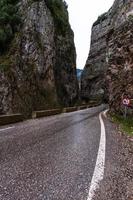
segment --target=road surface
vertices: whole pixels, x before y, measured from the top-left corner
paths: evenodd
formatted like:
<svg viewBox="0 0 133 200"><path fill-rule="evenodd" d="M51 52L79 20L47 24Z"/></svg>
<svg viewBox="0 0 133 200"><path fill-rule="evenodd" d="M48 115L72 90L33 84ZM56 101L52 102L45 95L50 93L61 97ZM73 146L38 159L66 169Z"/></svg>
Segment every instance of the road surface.
<svg viewBox="0 0 133 200"><path fill-rule="evenodd" d="M0 130L0 200L87 200L90 187L96 163L100 140L101 132L99 117L99 113L104 109L102 105L98 107L76 112L63 114L55 116L33 120L29 120L24 122L13 125L1 127Z"/></svg>

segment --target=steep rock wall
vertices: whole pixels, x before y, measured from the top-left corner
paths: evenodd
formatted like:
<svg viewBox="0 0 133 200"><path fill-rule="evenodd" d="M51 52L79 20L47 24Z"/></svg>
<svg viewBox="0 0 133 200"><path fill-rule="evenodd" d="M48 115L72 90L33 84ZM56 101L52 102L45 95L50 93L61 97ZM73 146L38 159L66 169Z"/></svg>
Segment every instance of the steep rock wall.
<svg viewBox="0 0 133 200"><path fill-rule="evenodd" d="M100 99L104 98L105 94L105 89L104 76L107 69L106 60L106 37L108 30L108 28L110 21L106 12L105 14L100 17L97 22L95 22L92 28L92 30L91 43L89 56L87 60L86 65L83 71L81 79L81 92L82 98L86 100L93 99Z"/></svg>
<svg viewBox="0 0 133 200"><path fill-rule="evenodd" d="M126 48L131 49L132 43L127 40L131 37L132 29L131 25L133 10L133 2L130 0L125 1L123 0L115 0L114 4L108 12L100 16L94 24L92 28L91 44L90 51L82 76L81 85L81 92L82 98L87 100L92 99L99 99L102 101L106 100L107 102L109 99L111 110L121 110L121 97L123 93L127 91L127 88L130 84L130 91L129 93L131 97L132 85L132 80L131 76L133 68L132 69L131 52L128 56L130 59L129 63L125 57L127 53ZM123 62L120 63L121 69L115 64L113 64L117 62L118 58L117 59L119 48L119 44L121 49L121 55ZM126 74L125 67L125 63L127 63L127 68L130 72ZM125 81L127 86L123 86L122 82L125 75ZM124 88L122 92L120 92L120 87ZM113 75L114 71L117 82ZM120 44L116 41L118 40Z"/></svg>
<svg viewBox="0 0 133 200"><path fill-rule="evenodd" d="M0 56L0 114L16 112L21 112L29 116L33 110L37 110L55 107L60 104L65 105L72 104L78 96L78 85L76 75L76 65L75 67L76 57L75 48L73 38L73 33L70 27L67 16L66 21L67 27L64 31L60 30L60 26L57 26L57 18L55 21L54 9L62 9L63 14L68 15L65 5L62 1L58 1L57 7L53 6L52 9L47 5L53 5L48 1L43 0L39 1L21 0L18 5L19 11L18 11L21 16L21 25L16 33L14 38L10 44L9 49ZM67 53L71 50L71 54ZM63 93L65 90L65 96Z"/></svg>
<svg viewBox="0 0 133 200"><path fill-rule="evenodd" d="M125 94L131 99L133 99L133 19L132 19L127 22L126 22L121 26L117 29L110 35L108 45L109 58L108 59L108 69L106 77L106 82L108 86L109 97L109 101L110 107L113 112L117 112L122 113L123 111L122 98L123 98Z"/></svg>

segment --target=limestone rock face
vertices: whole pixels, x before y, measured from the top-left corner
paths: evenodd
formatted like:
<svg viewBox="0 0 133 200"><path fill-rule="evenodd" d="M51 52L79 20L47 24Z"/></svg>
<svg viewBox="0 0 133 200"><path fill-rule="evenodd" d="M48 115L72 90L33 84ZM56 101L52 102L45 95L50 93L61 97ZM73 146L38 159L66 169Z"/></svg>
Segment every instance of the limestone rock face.
<svg viewBox="0 0 133 200"><path fill-rule="evenodd" d="M108 69L106 77L106 83L108 84L109 100L110 107L113 112L122 112L123 108L122 103L122 99L125 93L129 98L133 99L133 20L129 20L129 21L124 23L124 24L114 31L114 33L110 36L108 46L109 57L108 62Z"/></svg>
<svg viewBox="0 0 133 200"><path fill-rule="evenodd" d="M76 53L73 40L74 36L73 33L69 27L64 35L60 35L56 34L55 43L56 41L56 55L54 71L55 77L55 81L57 93L58 98L59 96L60 103L62 102L65 104L63 105L69 106L73 105L73 103L77 101L78 95L78 82L76 72Z"/></svg>
<svg viewBox="0 0 133 200"><path fill-rule="evenodd" d="M117 111L121 109L121 99L122 93L126 92L129 87L129 95L132 95L133 84L132 83L133 80L132 75L133 71L132 64L133 64L132 57L132 53L130 52L132 48L132 40L131 42L132 33L133 27L132 29L133 7L133 2L130 0L122 1L124 0L115 0L114 4L108 12L100 16L97 21L93 24L92 31L90 52L82 75L81 86L81 94L82 98L86 100L93 99L99 99L102 101L106 100L107 101L109 100L112 110L116 108ZM125 80L125 86L121 83ZM127 57L127 51L129 52ZM118 65L117 62L121 62ZM122 88L122 91L119 89Z"/></svg>
<svg viewBox="0 0 133 200"><path fill-rule="evenodd" d="M9 48L4 55L0 55L0 67L0 76L0 114L16 112L21 112L29 116L33 110L37 110L50 108L58 106L60 104L64 105L73 104L78 95L78 85L76 75L76 56L73 38L73 33L67 20L67 29L62 33L56 25L55 21L55 17L47 5L47 2L43 0L41 1L21 0L18 6L21 14L22 22L18 32L16 33L14 38L11 43ZM65 6L61 0L61 5L66 13Z"/></svg>
<svg viewBox="0 0 133 200"><path fill-rule="evenodd" d="M109 22L108 15L106 14L104 14L103 19L95 23L94 24L92 28L91 44L89 56L87 60L86 65L82 74L81 81L81 92L82 98L86 100L91 99L103 99L105 95L105 91L104 76L107 69L106 60L106 37L108 29Z"/></svg>

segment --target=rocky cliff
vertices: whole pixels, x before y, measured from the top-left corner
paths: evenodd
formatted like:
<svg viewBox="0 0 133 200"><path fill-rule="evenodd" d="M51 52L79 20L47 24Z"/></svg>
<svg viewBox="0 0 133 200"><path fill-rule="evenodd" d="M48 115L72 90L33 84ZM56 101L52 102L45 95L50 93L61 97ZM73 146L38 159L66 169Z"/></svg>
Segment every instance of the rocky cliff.
<svg viewBox="0 0 133 200"><path fill-rule="evenodd" d="M108 69L106 77L106 81L108 88L109 97L109 101L110 107L112 111L121 112L122 112L123 108L122 103L122 98L127 94L128 98L133 99L133 19L128 19L130 20L126 22L118 28L110 35L108 45L108 52L109 56L108 61Z"/></svg>
<svg viewBox="0 0 133 200"><path fill-rule="evenodd" d="M21 22L17 24L16 29L12 28L12 23L8 23L4 22L4 27L10 27L14 35L13 35L5 48L0 50L0 114L21 112L29 116L33 110L37 110L51 108L60 105L69 105L74 103L78 94L78 85L76 75L76 56L72 30L69 24L68 17L67 7L66 3L61 0L51 1L53 0L25 0L15 1L5 0L7 4L11 7L12 2L16 9L17 16L21 19Z"/></svg>
<svg viewBox="0 0 133 200"><path fill-rule="evenodd" d="M91 43L89 56L87 60L86 65L83 71L81 79L81 92L82 98L86 100L93 99L99 99L104 98L105 90L104 76L107 68L106 61L106 37L108 28L109 20L107 15L106 13L101 16L98 19L94 24L92 28L92 30Z"/></svg>
<svg viewBox="0 0 133 200"><path fill-rule="evenodd" d="M114 4L108 12L100 16L97 21L93 24L92 31L90 52L88 57L84 71L83 71L81 84L82 90L82 98L86 100L93 99L99 99L103 101L105 100L109 100L110 106L112 110L119 111L121 110L121 98L124 93L128 93L129 97L133 95L133 64L132 55L133 21L133 4L132 0L115 0Z"/></svg>

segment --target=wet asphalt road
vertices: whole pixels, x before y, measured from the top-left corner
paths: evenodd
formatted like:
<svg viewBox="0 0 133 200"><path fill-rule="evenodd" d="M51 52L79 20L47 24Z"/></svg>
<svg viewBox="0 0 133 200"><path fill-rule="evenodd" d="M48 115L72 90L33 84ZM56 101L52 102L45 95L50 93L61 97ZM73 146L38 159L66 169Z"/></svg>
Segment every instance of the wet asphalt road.
<svg viewBox="0 0 133 200"><path fill-rule="evenodd" d="M106 153L105 166L104 177L102 181L101 181L98 189L95 193L93 200L133 200L133 137L129 136L125 133L122 133L122 132L116 124L114 124L108 116L108 118L104 118L104 122L106 131Z"/></svg>
<svg viewBox="0 0 133 200"><path fill-rule="evenodd" d="M35 120L31 120L13 125L13 129L6 130L0 132L0 200L86 200L95 165L100 137L100 123L98 118L99 112L103 111L103 106L99 106L99 107L77 112L64 114Z"/></svg>

